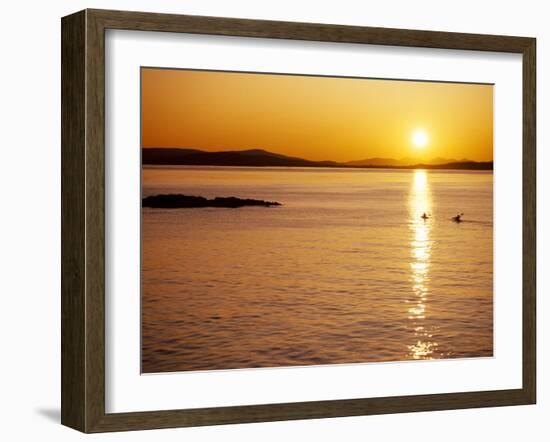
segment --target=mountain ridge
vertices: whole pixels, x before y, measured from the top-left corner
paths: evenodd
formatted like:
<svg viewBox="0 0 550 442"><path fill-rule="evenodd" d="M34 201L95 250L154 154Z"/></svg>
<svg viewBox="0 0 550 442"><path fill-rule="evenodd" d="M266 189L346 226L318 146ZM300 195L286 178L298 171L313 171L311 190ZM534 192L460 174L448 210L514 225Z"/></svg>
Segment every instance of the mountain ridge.
<svg viewBox="0 0 550 442"><path fill-rule="evenodd" d="M389 158L381 158L377 157L363 160L345 162L325 161L314 161L301 158L288 156L257 148L241 150L210 152L191 148L161 147L163 148L150 147L142 149L142 163L149 165L188 165L221 166L276 167L327 167L356 168L389 168L408 169L415 168L440 169L493 170L493 162L478 162L465 159L457 161L453 159L438 158L428 161L417 163L410 159L397 160Z"/></svg>

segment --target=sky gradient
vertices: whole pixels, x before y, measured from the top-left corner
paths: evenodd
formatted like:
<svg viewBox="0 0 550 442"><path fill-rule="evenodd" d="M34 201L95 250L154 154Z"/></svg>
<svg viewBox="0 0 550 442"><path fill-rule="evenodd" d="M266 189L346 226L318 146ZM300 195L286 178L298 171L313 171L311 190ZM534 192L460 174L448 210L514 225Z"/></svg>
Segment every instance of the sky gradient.
<svg viewBox="0 0 550 442"><path fill-rule="evenodd" d="M193 148L209 151L241 150L259 148L286 155L315 160L350 161L376 157L400 159L429 160L437 157L483 161L493 161L493 86L489 85L305 76L142 68L142 101L141 105L142 147L170 147Z"/></svg>

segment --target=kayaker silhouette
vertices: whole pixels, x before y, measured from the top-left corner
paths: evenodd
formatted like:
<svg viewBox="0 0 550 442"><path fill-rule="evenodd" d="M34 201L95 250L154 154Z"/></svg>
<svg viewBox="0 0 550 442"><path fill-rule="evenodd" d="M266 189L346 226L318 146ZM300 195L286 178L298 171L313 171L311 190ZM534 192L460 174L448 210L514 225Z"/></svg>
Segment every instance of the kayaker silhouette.
<svg viewBox="0 0 550 442"><path fill-rule="evenodd" d="M452 220L457 223L463 222L462 221L461 217L465 214L464 213L460 213L460 214L455 215L457 216L452 217Z"/></svg>

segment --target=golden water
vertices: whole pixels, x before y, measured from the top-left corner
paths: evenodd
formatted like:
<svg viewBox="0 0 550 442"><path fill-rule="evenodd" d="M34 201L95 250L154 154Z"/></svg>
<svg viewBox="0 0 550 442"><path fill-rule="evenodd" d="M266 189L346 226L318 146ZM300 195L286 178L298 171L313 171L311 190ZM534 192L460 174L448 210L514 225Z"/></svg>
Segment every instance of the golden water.
<svg viewBox="0 0 550 442"><path fill-rule="evenodd" d="M143 194L176 193L207 196L232 196L281 201L284 206L271 208L142 209L142 372L152 372L286 366L491 356L493 349L493 271L492 172L357 169L182 167L146 167L143 171ZM464 222L456 225L450 218L458 212L465 212ZM424 212L432 215L427 221L420 218Z"/></svg>

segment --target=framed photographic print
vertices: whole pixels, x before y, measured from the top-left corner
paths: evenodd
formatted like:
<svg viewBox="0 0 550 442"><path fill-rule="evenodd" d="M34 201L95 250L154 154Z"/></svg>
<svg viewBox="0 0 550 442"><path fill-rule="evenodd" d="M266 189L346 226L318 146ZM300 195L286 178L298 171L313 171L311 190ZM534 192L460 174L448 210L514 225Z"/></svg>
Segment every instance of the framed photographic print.
<svg viewBox="0 0 550 442"><path fill-rule="evenodd" d="M531 38L99 10L85 10L62 19L62 423L84 432L114 431L528 404L536 399L535 291L536 273L535 40Z"/></svg>

